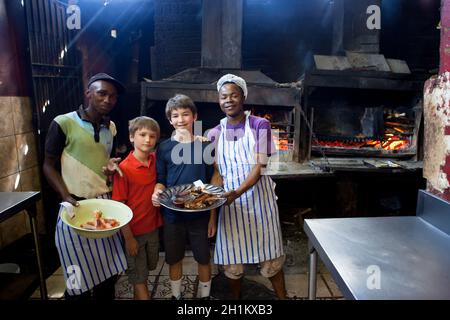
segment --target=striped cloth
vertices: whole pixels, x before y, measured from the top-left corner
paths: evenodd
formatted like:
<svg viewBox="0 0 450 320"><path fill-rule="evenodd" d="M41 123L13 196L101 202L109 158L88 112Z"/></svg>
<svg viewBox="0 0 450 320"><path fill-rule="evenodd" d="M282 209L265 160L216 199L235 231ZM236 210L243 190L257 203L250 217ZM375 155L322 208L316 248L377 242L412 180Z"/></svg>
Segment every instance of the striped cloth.
<svg viewBox="0 0 450 320"><path fill-rule="evenodd" d="M123 240L120 232L108 238L96 239L85 238L80 236L61 220L59 213L58 216L55 237L55 242L60 259L66 283L66 290L69 295L78 295L91 289L105 280L117 274L125 271L127 267L126 257L125 257ZM110 194L106 194L96 198L110 198ZM61 205L60 214L63 207Z"/></svg>
<svg viewBox="0 0 450 320"><path fill-rule="evenodd" d="M284 254L282 243L282 238L275 192L275 183L267 176L261 176L258 182L243 194L230 205L222 207L218 218L218 227L214 258L215 263L223 265L236 264L258 263L276 258ZM247 115L244 136L236 141L229 141L225 138L226 132L226 118L221 120L221 132L217 146L217 161L220 173L223 178L225 191L237 189L248 176L255 164L254 157L255 138L250 129L249 120Z"/></svg>

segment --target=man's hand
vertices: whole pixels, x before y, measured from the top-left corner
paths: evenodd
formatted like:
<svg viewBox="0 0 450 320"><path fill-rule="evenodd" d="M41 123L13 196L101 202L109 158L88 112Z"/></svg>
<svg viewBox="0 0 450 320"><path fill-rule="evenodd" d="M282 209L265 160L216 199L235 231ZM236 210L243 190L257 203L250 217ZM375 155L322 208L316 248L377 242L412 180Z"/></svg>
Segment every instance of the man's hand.
<svg viewBox="0 0 450 320"><path fill-rule="evenodd" d="M235 201L236 199L240 197L240 195L236 190L232 190L228 192L225 192L223 195L223 197L227 198L225 205L229 205Z"/></svg>
<svg viewBox="0 0 450 320"><path fill-rule="evenodd" d="M154 193L152 195L152 202L154 207L160 207L159 195L164 191L160 189L155 189Z"/></svg>
<svg viewBox="0 0 450 320"><path fill-rule="evenodd" d="M246 192L258 182L261 177L261 172L262 164L257 163L253 167L246 179L242 182L236 190L232 190L223 194L223 196L227 198L226 206L227 205L229 205Z"/></svg>
<svg viewBox="0 0 450 320"><path fill-rule="evenodd" d="M79 205L78 201L74 199L71 195L67 195L67 196L62 197L62 201L68 202L74 206L78 207Z"/></svg>
<svg viewBox="0 0 450 320"><path fill-rule="evenodd" d="M122 178L123 176L123 174L118 165L120 163L121 159L122 158L110 158L108 162L107 166L102 167L102 169L103 173L107 176L111 176L117 171Z"/></svg>
<svg viewBox="0 0 450 320"><path fill-rule="evenodd" d="M137 240L133 237L131 237L125 240L126 249L128 254L128 255L133 257L136 256L137 256L139 246Z"/></svg>

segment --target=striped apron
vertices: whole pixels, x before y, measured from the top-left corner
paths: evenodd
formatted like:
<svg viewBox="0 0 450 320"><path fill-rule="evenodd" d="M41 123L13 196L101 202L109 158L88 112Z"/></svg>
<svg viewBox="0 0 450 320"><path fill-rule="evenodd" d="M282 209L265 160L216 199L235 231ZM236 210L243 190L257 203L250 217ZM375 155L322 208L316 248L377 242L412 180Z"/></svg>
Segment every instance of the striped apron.
<svg viewBox="0 0 450 320"><path fill-rule="evenodd" d="M275 184L269 176L261 176L257 183L243 194L230 205L221 208L218 218L218 227L214 257L214 262L221 265L238 264L252 264L274 259L284 254L282 243L282 238L275 192ZM225 191L236 189L241 185L248 176L254 166L255 150L255 137L251 130L248 115L245 122L245 131L244 136L236 141L226 141L226 118L221 120L221 133L218 140L216 158L220 173L223 178Z"/></svg>
<svg viewBox="0 0 450 320"><path fill-rule="evenodd" d="M61 206L58 216L55 237L55 242L59 255L66 283L66 290L69 295L78 295L91 289L105 280L117 274L126 270L127 264L120 231L109 238L95 239L85 238L72 231L73 230L61 220L60 215L63 207ZM97 198L110 198L106 194Z"/></svg>

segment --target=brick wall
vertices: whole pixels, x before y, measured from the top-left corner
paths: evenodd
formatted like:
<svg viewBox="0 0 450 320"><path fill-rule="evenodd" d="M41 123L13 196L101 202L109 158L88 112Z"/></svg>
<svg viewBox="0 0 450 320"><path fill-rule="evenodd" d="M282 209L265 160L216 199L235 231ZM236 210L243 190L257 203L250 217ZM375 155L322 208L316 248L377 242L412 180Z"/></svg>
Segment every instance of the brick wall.
<svg viewBox="0 0 450 320"><path fill-rule="evenodd" d="M243 14L242 64L244 69L259 69L275 80L281 82L293 81L299 78L305 70L313 66L313 54L331 54L332 48L333 18L333 2L322 0L313 1L305 0L245 0ZM405 59L412 69L430 69L438 66L439 32L436 28L439 18L439 0L424 3L420 0L391 0L382 6L381 52L388 58ZM155 44L152 57L152 75L155 80L170 76L187 68L200 66L201 49L202 0L155 0Z"/></svg>
<svg viewBox="0 0 450 320"><path fill-rule="evenodd" d="M152 61L152 78L155 80L170 76L187 68L200 66L201 56L201 31L202 23L201 12L202 0L155 0L155 45L153 49Z"/></svg>
<svg viewBox="0 0 450 320"><path fill-rule="evenodd" d="M312 66L313 60L313 54L330 54L332 41L332 7L327 1L291 0L245 0L243 14L243 69L259 69L274 80L281 82L296 81L306 69Z"/></svg>
<svg viewBox="0 0 450 320"><path fill-rule="evenodd" d="M246 0L244 4L243 59L243 68L260 69L279 81L291 81L300 76L306 64L312 62L312 52L322 53L330 51L331 46L331 16L326 14L328 4L323 2L313 3L307 1L289 0L265 1L257 0ZM202 0L156 0L155 5L155 43L152 56L152 76L154 80L170 76L188 68L200 66L201 52Z"/></svg>
<svg viewBox="0 0 450 320"><path fill-rule="evenodd" d="M426 71L439 68L439 47L440 31L436 28L440 20L440 0L429 1L413 0L391 0L382 2L381 47L381 51L386 57L406 60L411 70L416 71Z"/></svg>

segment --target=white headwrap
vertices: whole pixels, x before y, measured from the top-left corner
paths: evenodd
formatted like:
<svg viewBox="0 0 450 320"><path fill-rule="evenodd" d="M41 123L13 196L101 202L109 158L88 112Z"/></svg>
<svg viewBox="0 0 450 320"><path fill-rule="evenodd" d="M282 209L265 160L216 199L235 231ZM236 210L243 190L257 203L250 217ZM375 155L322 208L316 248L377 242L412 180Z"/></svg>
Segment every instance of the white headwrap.
<svg viewBox="0 0 450 320"><path fill-rule="evenodd" d="M222 86L226 83L233 83L240 87L244 93L244 97L247 98L248 92L246 83L244 79L235 75L231 74L226 74L219 79L217 83L217 91L219 92Z"/></svg>

